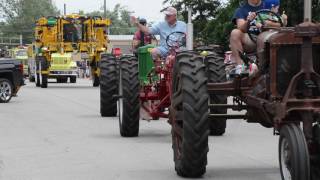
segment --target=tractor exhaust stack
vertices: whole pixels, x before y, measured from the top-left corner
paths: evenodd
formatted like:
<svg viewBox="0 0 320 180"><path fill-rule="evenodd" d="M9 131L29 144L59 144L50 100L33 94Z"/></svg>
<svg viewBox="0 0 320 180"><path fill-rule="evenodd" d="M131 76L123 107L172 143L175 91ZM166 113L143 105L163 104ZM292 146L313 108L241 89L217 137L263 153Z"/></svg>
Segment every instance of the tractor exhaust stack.
<svg viewBox="0 0 320 180"><path fill-rule="evenodd" d="M188 50L192 51L193 49L193 31L192 16L192 8L190 7L188 7L188 17L187 32L187 50Z"/></svg>
<svg viewBox="0 0 320 180"><path fill-rule="evenodd" d="M304 21L308 22L306 21L311 22L312 20L312 0L304 0Z"/></svg>

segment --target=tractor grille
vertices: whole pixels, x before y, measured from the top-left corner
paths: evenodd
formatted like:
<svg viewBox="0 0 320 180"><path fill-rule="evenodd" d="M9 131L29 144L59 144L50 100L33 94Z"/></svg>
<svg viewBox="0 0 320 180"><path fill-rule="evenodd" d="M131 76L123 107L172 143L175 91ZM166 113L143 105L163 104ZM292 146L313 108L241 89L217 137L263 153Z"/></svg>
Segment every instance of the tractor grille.
<svg viewBox="0 0 320 180"><path fill-rule="evenodd" d="M53 64L62 64L60 65L64 64L67 64L68 63L68 59L66 58L54 58L53 60Z"/></svg>
<svg viewBox="0 0 320 180"><path fill-rule="evenodd" d="M285 93L289 85L290 81L293 77L295 75L300 71L301 62L300 61L301 53L301 49L300 45L285 45L287 46L280 47L277 54L277 90L279 94L283 96ZM320 75L320 44L318 44L313 46L313 57L314 67L315 71L319 73Z"/></svg>

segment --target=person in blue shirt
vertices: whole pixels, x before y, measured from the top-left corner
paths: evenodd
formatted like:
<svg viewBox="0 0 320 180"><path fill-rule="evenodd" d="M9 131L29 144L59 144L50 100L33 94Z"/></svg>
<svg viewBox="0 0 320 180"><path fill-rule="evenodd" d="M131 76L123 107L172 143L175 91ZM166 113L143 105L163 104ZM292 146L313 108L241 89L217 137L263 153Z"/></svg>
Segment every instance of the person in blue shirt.
<svg viewBox="0 0 320 180"><path fill-rule="evenodd" d="M249 1L237 9L232 19L232 21L236 26L236 27L231 33L230 39L230 43L231 49L237 65L235 71L236 74L240 74L244 72L243 66L243 62L241 58L240 59L239 51L242 52L248 52L246 53L254 52L256 49L256 45L249 37L247 33L248 26L249 24L248 23L252 21L256 18L256 12L265 8L262 0L247 0Z"/></svg>
<svg viewBox="0 0 320 180"><path fill-rule="evenodd" d="M151 51L152 56L154 60L158 59L160 57L165 58L169 53L170 49L167 44L166 41L167 36L174 32L182 32L186 33L187 29L186 23L181 21L177 21L177 10L173 7L169 7L164 11L165 17L165 21L154 24L151 28L146 27L141 25L136 17L131 17L131 20L139 30L147 34L156 35L160 35L160 46L155 48Z"/></svg>

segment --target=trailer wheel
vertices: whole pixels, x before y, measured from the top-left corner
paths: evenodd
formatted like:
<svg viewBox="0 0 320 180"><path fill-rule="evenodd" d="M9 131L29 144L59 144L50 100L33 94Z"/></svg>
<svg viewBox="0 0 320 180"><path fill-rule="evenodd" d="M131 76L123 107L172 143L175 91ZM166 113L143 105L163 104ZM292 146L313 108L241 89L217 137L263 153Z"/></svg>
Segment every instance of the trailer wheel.
<svg viewBox="0 0 320 180"><path fill-rule="evenodd" d="M227 81L225 67L224 61L223 57L218 54L218 53L213 52L211 55L207 56L205 60L207 69L208 82L211 83L218 83L225 82ZM210 123L210 135L218 136L222 136L225 132L226 128L227 120L226 118L215 118L209 117ZM227 104L227 96L221 95L210 94L210 104ZM228 109L224 108L219 109L219 108L210 107L210 113L215 114L227 114L227 110Z"/></svg>
<svg viewBox="0 0 320 180"><path fill-rule="evenodd" d="M117 76L118 78L117 72L117 68L116 59L112 56L102 55L102 57L100 65L101 72L100 87L100 113L102 117L113 117L117 115L117 99L113 96L117 94L118 87Z"/></svg>
<svg viewBox="0 0 320 180"><path fill-rule="evenodd" d="M292 124L285 125L281 128L280 132L279 147L279 157L281 176L282 180L310 180L310 159L307 145L304 134L299 126L291 123Z"/></svg>
<svg viewBox="0 0 320 180"><path fill-rule="evenodd" d="M122 58L120 62L119 81L119 94L121 97L119 100L119 119L120 133L122 137L135 137L139 135L139 130L140 108L140 98L139 100L140 87L138 66L138 62L136 57L126 57Z"/></svg>
<svg viewBox="0 0 320 180"><path fill-rule="evenodd" d="M77 77L75 76L71 76L70 79L70 83L76 83L77 81Z"/></svg>
<svg viewBox="0 0 320 180"><path fill-rule="evenodd" d="M189 53L183 53L177 56L177 60L174 66L173 74L172 93L172 97L170 111L170 121L172 124L172 135L175 169L178 175L185 177L191 177L193 178L202 176L206 171L208 147L209 126L208 115L208 104L207 81L206 72L202 57Z"/></svg>
<svg viewBox="0 0 320 180"><path fill-rule="evenodd" d="M61 83L65 83L63 84L68 83L68 77L61 77Z"/></svg>
<svg viewBox="0 0 320 180"><path fill-rule="evenodd" d="M11 99L13 95L13 86L11 82L7 79L5 79L1 78L0 81L0 103L8 103Z"/></svg>

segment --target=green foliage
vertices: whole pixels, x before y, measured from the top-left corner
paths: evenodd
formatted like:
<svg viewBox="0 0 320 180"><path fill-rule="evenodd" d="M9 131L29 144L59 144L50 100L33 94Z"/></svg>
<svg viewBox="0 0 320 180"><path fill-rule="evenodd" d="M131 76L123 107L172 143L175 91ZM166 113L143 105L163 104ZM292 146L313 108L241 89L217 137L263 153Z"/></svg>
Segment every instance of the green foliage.
<svg viewBox="0 0 320 180"><path fill-rule="evenodd" d="M194 16L193 15L193 20L196 38L204 38L206 33L204 30L205 30L209 21L211 20L218 14L220 5L221 5L221 1L219 0L164 0L164 4L170 5L169 4L177 9L181 14L185 22L187 22L188 18L188 7L192 7Z"/></svg>
<svg viewBox="0 0 320 180"><path fill-rule="evenodd" d="M281 10L284 11L285 11L289 18L288 21L288 25L290 26L294 26L302 22L303 20L303 14L304 0L282 0L281 3ZM313 21L314 21L320 22L320 0L314 0L312 1Z"/></svg>
<svg viewBox="0 0 320 180"><path fill-rule="evenodd" d="M121 35L132 34L134 33L136 29L135 28L130 22L130 17L133 12L130 12L126 7L122 6L119 4L117 4L112 11L108 10L106 11L107 18L111 19L112 24L111 25L110 30L110 34L115 35ZM95 12L87 13L88 16L104 16L104 13L101 11L93 11Z"/></svg>
<svg viewBox="0 0 320 180"><path fill-rule="evenodd" d="M232 18L236 9L240 6L243 1L241 0L230 0L229 2L219 9L219 12L215 18L215 19L211 20L206 27L205 31L206 33L203 40L206 44L217 44L222 45L226 50L229 46L229 39L231 31L235 28L235 26L232 22Z"/></svg>
<svg viewBox="0 0 320 180"><path fill-rule="evenodd" d="M59 14L59 12L55 6L51 4L51 0L0 0L0 13L2 17L5 21L5 25L0 29L5 36L16 36L22 34L25 43L30 43L33 39L33 34L36 20L43 16L47 16L52 15L54 16Z"/></svg>

